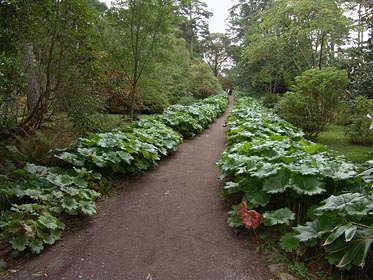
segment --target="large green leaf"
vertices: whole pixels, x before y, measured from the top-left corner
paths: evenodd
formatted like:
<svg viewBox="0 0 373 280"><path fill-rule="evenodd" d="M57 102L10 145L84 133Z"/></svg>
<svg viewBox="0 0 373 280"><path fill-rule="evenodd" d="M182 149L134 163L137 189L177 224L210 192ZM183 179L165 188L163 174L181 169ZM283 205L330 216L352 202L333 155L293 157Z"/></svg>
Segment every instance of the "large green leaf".
<svg viewBox="0 0 373 280"><path fill-rule="evenodd" d="M37 254L41 253L41 250L42 252L44 248L43 243L41 240L34 238L29 244L30 247L32 252Z"/></svg>
<svg viewBox="0 0 373 280"><path fill-rule="evenodd" d="M92 201L81 201L80 204L80 208L81 212L87 215L92 215L96 214L96 206L94 202Z"/></svg>
<svg viewBox="0 0 373 280"><path fill-rule="evenodd" d="M16 250L21 251L25 250L28 243L29 242L26 236L24 235L17 235L19 236L15 236L10 242L12 246L12 248Z"/></svg>
<svg viewBox="0 0 373 280"><path fill-rule="evenodd" d="M282 208L274 211L266 212L264 212L262 217L263 219L263 223L267 226L272 226L278 224L284 224L289 225L290 221L294 220L295 218L295 214L288 208Z"/></svg>
<svg viewBox="0 0 373 280"><path fill-rule="evenodd" d="M131 157L131 154L128 153L123 151L118 151L116 152L120 159L125 162L125 163L130 164L133 159L134 159L132 155Z"/></svg>
<svg viewBox="0 0 373 280"><path fill-rule="evenodd" d="M345 215L352 215L363 216L367 215L371 210L372 201L368 200L369 196L365 197L359 193L346 193L338 196L331 196L323 201L324 205L317 208L316 210L321 212L326 211L345 211Z"/></svg>
<svg viewBox="0 0 373 280"><path fill-rule="evenodd" d="M27 163L25 167L25 171L26 169L29 173L37 175L42 174L47 174L48 170L48 168L44 166L41 166L30 163Z"/></svg>
<svg viewBox="0 0 373 280"><path fill-rule="evenodd" d="M61 201L61 206L66 209L70 211L72 210L76 210L78 208L78 204L76 200L74 198L70 197L64 197Z"/></svg>
<svg viewBox="0 0 373 280"><path fill-rule="evenodd" d="M325 249L327 253L328 260L334 262L331 264L336 264L337 267L342 268L349 268L351 264L358 265L363 267L372 242L372 229L367 231L360 231L356 234L356 238L349 242L346 242L345 238L340 237L334 242L331 244L326 246Z"/></svg>
<svg viewBox="0 0 373 280"><path fill-rule="evenodd" d="M41 229L39 229L39 235L43 242L49 245L51 245L55 243L56 241L61 239L61 233L60 229L48 230L45 231Z"/></svg>
<svg viewBox="0 0 373 280"><path fill-rule="evenodd" d="M49 175L48 173L47 180L50 182L58 186L62 187L70 185L74 183L74 177L70 176L66 174L60 174L50 173Z"/></svg>
<svg viewBox="0 0 373 280"><path fill-rule="evenodd" d="M324 189L325 183L321 181L320 181L318 177L314 176L303 176L297 175L293 177L293 182L292 187L298 194L303 195L307 195L311 196L313 195L320 194L326 191L325 187Z"/></svg>
<svg viewBox="0 0 373 280"><path fill-rule="evenodd" d="M325 215L311 222L306 222L305 226L301 225L294 227L294 231L299 234L295 235L295 236L299 241L304 242L311 241L315 239L321 238L324 233L332 231L334 227L333 225L335 221L334 219L327 215Z"/></svg>
<svg viewBox="0 0 373 280"><path fill-rule="evenodd" d="M322 202L324 205L317 208L318 211L331 211L344 209L347 203L354 200L358 198L360 198L360 194L356 193L346 193L348 194L344 194L337 196L333 195L328 198Z"/></svg>
<svg viewBox="0 0 373 280"><path fill-rule="evenodd" d="M43 200L47 199L46 198L45 194L44 196L41 190L33 189L26 189L24 193L26 195L33 199L39 200L37 199Z"/></svg>
<svg viewBox="0 0 373 280"><path fill-rule="evenodd" d="M279 170L278 173L265 179L263 185L263 190L271 194L282 193L288 188L291 187L290 184L290 179L291 177L289 173L285 170Z"/></svg>
<svg viewBox="0 0 373 280"><path fill-rule="evenodd" d="M57 221L58 223L58 219L55 217L48 214L44 214L46 215L42 215L38 218L38 222L42 225L49 229L57 229L59 227Z"/></svg>
<svg viewBox="0 0 373 280"><path fill-rule="evenodd" d="M250 172L250 175L254 177L261 178L265 178L276 174L281 170L282 164L270 163L264 162L257 166L258 167L257 170Z"/></svg>
<svg viewBox="0 0 373 280"><path fill-rule="evenodd" d="M263 206L261 207L267 206L270 201L271 197L272 196L262 190L258 190L253 192L247 193L245 193L242 199L248 202L248 206L251 208L255 208L259 206Z"/></svg>
<svg viewBox="0 0 373 280"><path fill-rule="evenodd" d="M287 252L291 252L297 249L299 245L299 241L297 238L296 239L292 233L285 233L280 239L280 244L281 248L285 250Z"/></svg>
<svg viewBox="0 0 373 280"><path fill-rule="evenodd" d="M234 193L240 191L240 187L241 188L239 183L231 182L226 182L224 185L224 189L229 193Z"/></svg>
<svg viewBox="0 0 373 280"><path fill-rule="evenodd" d="M357 228L358 227L352 224L345 224L334 229L334 231L328 236L323 245L323 246L328 245L332 243L343 234L345 235L345 239L346 241L350 241L354 236L356 232Z"/></svg>

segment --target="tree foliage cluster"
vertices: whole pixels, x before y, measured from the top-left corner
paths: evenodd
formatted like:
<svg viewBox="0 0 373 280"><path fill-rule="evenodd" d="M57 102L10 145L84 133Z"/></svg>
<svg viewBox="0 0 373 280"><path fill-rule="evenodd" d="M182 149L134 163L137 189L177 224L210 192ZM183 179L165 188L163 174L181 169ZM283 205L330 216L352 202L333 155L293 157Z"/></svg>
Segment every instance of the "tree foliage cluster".
<svg viewBox="0 0 373 280"><path fill-rule="evenodd" d="M304 110L297 111L295 106L293 112L284 113L286 118L296 120L297 125L301 124L306 133L312 136L316 136L324 126L324 119L336 114L337 103L341 101L349 107L356 97L362 95L372 99L372 11L373 7L371 1L316 0L278 0L274 1L264 0L255 0L245 1L241 0L231 8L229 21L230 27L230 36L235 44L235 51L231 53L236 66L231 71L236 86L259 96L277 95L287 93L282 104L286 106L295 102L302 103ZM323 110L327 108L331 109L324 114L320 114L320 108L316 108L314 103L315 97L313 85L305 83L305 76L314 71L314 84L323 74L324 68L335 67L335 73L318 81L323 83L327 82L331 88L325 88L318 93L328 95L334 87L333 96L339 98L327 99L318 96L318 105L321 100L329 104L322 104ZM342 69L348 74L349 84L347 88L340 86L334 78ZM299 87L300 78L304 81L304 86L311 86L294 96L294 87ZM314 115L310 129L310 114L305 114L305 109ZM367 111L361 117L366 116Z"/></svg>
<svg viewBox="0 0 373 280"><path fill-rule="evenodd" d="M188 101L216 93L220 88L218 81L202 61L202 56L199 47L202 36L209 33L207 22L211 14L206 9L206 5L203 1L191 0L180 1L162 0L126 0L114 1L110 8L97 0L39 0L35 1L6 0L0 2L0 135L5 138L15 132L19 135L34 131L61 113L65 114L74 125L89 130L94 126L92 114L97 112L128 113L133 120L135 114L142 111L147 113L162 112L164 108L179 101ZM195 83L194 78L203 76L205 80Z"/></svg>

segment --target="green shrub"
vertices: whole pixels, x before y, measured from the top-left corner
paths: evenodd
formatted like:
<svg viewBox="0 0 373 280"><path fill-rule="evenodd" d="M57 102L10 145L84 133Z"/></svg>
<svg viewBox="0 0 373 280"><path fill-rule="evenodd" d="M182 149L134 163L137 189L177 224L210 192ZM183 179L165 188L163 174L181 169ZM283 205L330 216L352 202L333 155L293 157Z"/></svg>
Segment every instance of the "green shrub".
<svg viewBox="0 0 373 280"><path fill-rule="evenodd" d="M24 169L17 170L20 177L16 182L8 182L0 191L2 193L6 194L11 204L10 210L2 211L0 221L1 239L10 242L14 250L24 251L28 246L35 253L40 253L44 248L45 244L51 245L61 238L61 232L65 226L61 219L62 215L76 215L80 214L91 215L96 214L96 206L94 200L100 195L91 188L91 183L101 179L101 175L95 173L89 172L84 169L74 169L67 171L56 168L49 168L32 164L28 164Z"/></svg>
<svg viewBox="0 0 373 280"><path fill-rule="evenodd" d="M218 79L214 76L209 66L205 63L200 60L195 59L191 62L193 63L191 67L193 84L191 90L196 98L199 99L205 98L214 94L216 94L221 91L221 86Z"/></svg>
<svg viewBox="0 0 373 280"><path fill-rule="evenodd" d="M202 100L202 101L193 103L192 105L174 105L167 108L161 117L161 121L167 125L180 133L185 137L192 137L197 134L202 132L207 126L221 114L224 112L228 103L228 100L225 94L221 94L219 95L210 97Z"/></svg>
<svg viewBox="0 0 373 280"><path fill-rule="evenodd" d="M351 143L356 144L369 145L373 145L373 129L369 129L373 122L373 99L369 99L363 96L358 96L347 109L346 116L345 133ZM372 117L370 118L368 117L368 113Z"/></svg>
<svg viewBox="0 0 373 280"><path fill-rule="evenodd" d="M140 94L142 101L142 105L140 108L140 113L149 114L158 114L163 112L165 108L167 108L169 105L167 98L163 93L158 91L158 92L154 89L145 92L141 91Z"/></svg>
<svg viewBox="0 0 373 280"><path fill-rule="evenodd" d="M270 108L274 108L276 104L280 101L280 97L279 95L268 92L267 92L262 99L262 103L265 107Z"/></svg>
<svg viewBox="0 0 373 280"><path fill-rule="evenodd" d="M332 119L338 103L339 97L342 91L347 88L349 82L346 71L342 70L337 70L334 66L321 69L311 69L302 73L302 76L295 77L295 83L282 99L279 105L279 111L281 116L298 127L302 128L307 137L315 139L318 135Z"/></svg>

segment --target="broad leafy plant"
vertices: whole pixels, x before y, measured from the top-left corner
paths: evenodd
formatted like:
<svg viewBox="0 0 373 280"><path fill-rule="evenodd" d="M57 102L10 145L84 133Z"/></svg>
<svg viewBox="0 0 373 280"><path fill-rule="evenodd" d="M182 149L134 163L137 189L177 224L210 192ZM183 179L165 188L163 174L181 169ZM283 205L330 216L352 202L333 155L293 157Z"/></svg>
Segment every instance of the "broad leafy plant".
<svg viewBox="0 0 373 280"><path fill-rule="evenodd" d="M34 253L40 253L43 249L45 244L52 244L57 240L61 238L61 231L65 226L61 219L62 215L76 215L80 214L91 215L96 213L95 199L101 194L92 189L96 180L101 180L101 174L89 172L84 169L75 169L68 171L57 168L49 168L32 164L27 164L25 168L17 171L21 178L16 182L10 183L0 190L2 192L6 194L12 206L9 211L3 211L0 222L0 227L2 231L1 237L11 243L13 249L22 251L29 246Z"/></svg>
<svg viewBox="0 0 373 280"><path fill-rule="evenodd" d="M218 166L222 169L222 176L232 180L226 183L224 190L227 194L242 193L242 200L246 201L251 209L258 208L263 211L267 211L263 216L263 222L268 225L281 223L288 224L295 219L298 224L306 220L306 213L309 207L331 194L339 191L345 186L354 184L354 178L357 174L357 167L345 161L342 157L338 157L324 146L305 140L299 130L273 113L262 108L257 102L250 99L240 99L227 120L228 131L227 140L230 145L223 154Z"/></svg>
<svg viewBox="0 0 373 280"><path fill-rule="evenodd" d="M84 167L90 170L99 170L107 175L111 175L114 173L133 174L140 171L144 171L157 162L163 156L167 155L170 151L175 150L182 141L181 135L165 125L160 121L148 121L135 123L124 129L105 133L91 134L85 138L81 138L78 143L66 149L60 154L56 156L78 167Z"/></svg>
<svg viewBox="0 0 373 280"><path fill-rule="evenodd" d="M310 245L321 244L325 252L325 256L329 263L336 266L341 269L350 269L353 265L360 266L362 269L366 263L368 256L373 257L371 247L373 240L373 161L367 161L368 168L359 175L367 184L353 192L346 192L335 196L333 195L322 201L320 205L311 212L312 221L307 222L304 226L300 225L294 228L293 239ZM285 247L289 244L286 241Z"/></svg>
<svg viewBox="0 0 373 280"><path fill-rule="evenodd" d="M295 230L297 234L292 233L286 234L281 238L281 245L286 251L296 250L300 241L315 245L322 239L328 261L342 268L349 268L353 264L363 266L372 241L372 192L368 190L373 180L373 168L368 166L363 173L360 168L329 151L326 147L304 139L302 134L293 126L272 113L260 107L258 103L251 99L241 99L236 101L236 106L227 120L227 136L229 145L218 164L222 171L222 178L228 179L223 190L226 194L239 193L241 200L251 209L262 213L262 224L269 226L285 225L289 231L292 225L296 224ZM229 224L234 227L247 226L247 217L242 215L242 203L234 206L229 214ZM310 215L314 220L309 223Z"/></svg>
<svg viewBox="0 0 373 280"><path fill-rule="evenodd" d="M172 106L165 110L160 120L180 133L185 137L192 137L201 132L221 114L225 111L227 104L228 100L226 96L222 94L210 97L205 99L201 101L188 106L182 105L176 105Z"/></svg>

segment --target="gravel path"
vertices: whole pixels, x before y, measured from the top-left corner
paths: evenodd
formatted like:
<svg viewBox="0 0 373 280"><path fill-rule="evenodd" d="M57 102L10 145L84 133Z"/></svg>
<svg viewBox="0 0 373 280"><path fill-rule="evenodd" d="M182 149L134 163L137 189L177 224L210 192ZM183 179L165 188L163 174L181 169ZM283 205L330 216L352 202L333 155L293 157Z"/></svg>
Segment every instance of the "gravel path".
<svg viewBox="0 0 373 280"><path fill-rule="evenodd" d="M265 280L273 278L268 270L267 264L263 257L255 252L255 247L244 243L246 238L236 234L227 225L227 212L231 206L220 195L223 185L217 178L221 172L215 167L215 162L219 159L225 147L225 133L224 122L232 106L232 99L226 113L218 119L203 133L183 143L175 153L160 162L159 166L137 179L117 181L119 194L98 203L98 215L83 222L80 227L65 234L63 239L40 255L23 264L17 273L12 274L13 279L49 279L146 280Z"/></svg>

